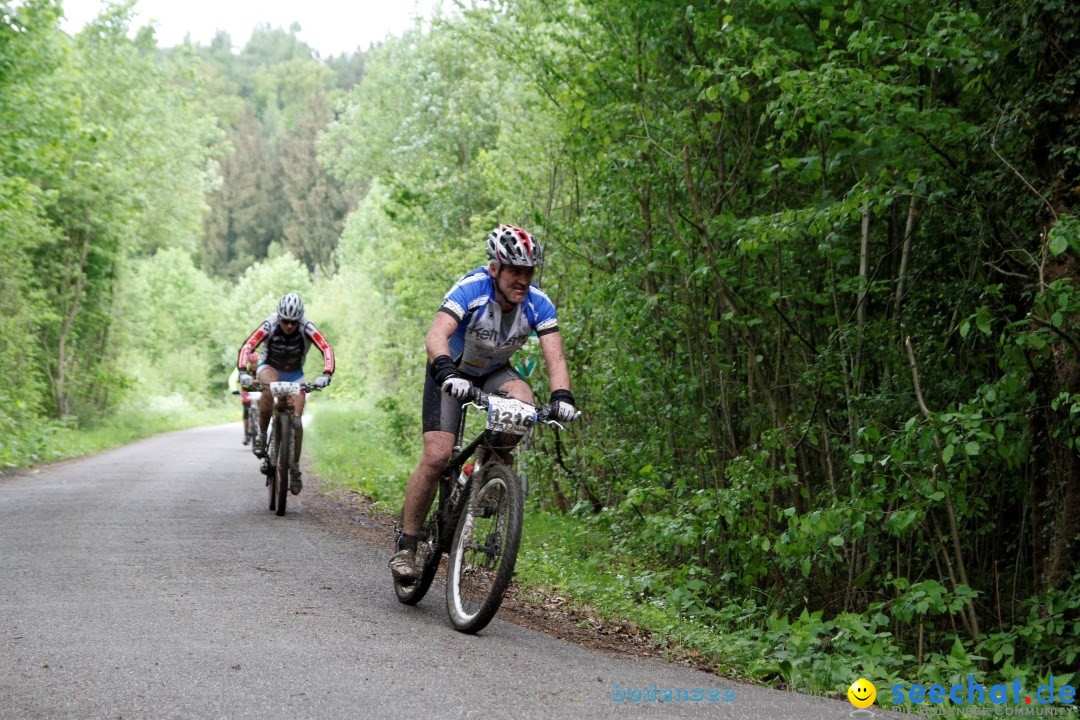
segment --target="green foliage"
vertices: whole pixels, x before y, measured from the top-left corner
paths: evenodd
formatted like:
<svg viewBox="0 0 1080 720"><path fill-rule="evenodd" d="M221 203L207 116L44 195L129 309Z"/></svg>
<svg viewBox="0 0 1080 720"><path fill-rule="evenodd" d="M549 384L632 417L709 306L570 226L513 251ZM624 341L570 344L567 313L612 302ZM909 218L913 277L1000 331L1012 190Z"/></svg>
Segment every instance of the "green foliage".
<svg viewBox="0 0 1080 720"><path fill-rule="evenodd" d="M5 434L2 462L19 466L122 441L159 429L206 420L199 408L222 390L238 346L257 321L271 313L283 287L310 291L308 271L286 255L271 259L230 287L208 278L191 261L203 220L208 161L221 142L213 118L206 117L195 55L190 51L158 52L149 33L128 39L130 4L109 6L74 39L58 30L59 8L40 0L10 8L4 4L0 29L0 120L6 129L0 141L0 246L7 265L0 283L0 357L11 376L1 398L0 427ZM99 441L76 427L88 421L102 428Z"/></svg>
<svg viewBox="0 0 1080 720"><path fill-rule="evenodd" d="M129 339L119 362L133 382L135 394L144 397L175 392L188 396L201 396L207 392L212 370L217 376L216 387L221 388L221 321L212 310L225 307L227 294L223 285L208 278L195 267L189 254L181 249L161 250L152 257L133 261L117 300L117 335Z"/></svg>
<svg viewBox="0 0 1080 720"><path fill-rule="evenodd" d="M848 684L853 666L885 679L922 669L937 678L972 670L1003 674L1049 669L1050 653L1021 644L1016 658L984 656L987 637L1013 637L1025 600L1051 588L1075 595L1076 477L1075 225L1071 139L1078 125L1062 101L1076 85L1075 48L1080 13L1049 2L1032 6L855 3L807 5L762 1L612 4L604 0L558 3L521 0L478 9L385 44L366 58L364 77L323 139L322 153L335 175L365 192L344 230L339 256L355 309L379 308L346 357L364 359L366 382L394 435L405 433L419 394L422 336L438 301L492 223L511 220L536 231L550 252L541 281L557 303L583 422L561 438L563 471L550 436L537 437L528 464L536 505L570 513L567 520L603 537L581 574L621 574L636 607L656 607L719 633L736 626L730 604L750 608L741 618L783 649L755 666L755 676L834 690Z"/></svg>
<svg viewBox="0 0 1080 720"><path fill-rule="evenodd" d="M222 181L206 196L211 208L200 245L200 265L206 272L225 278L235 277L255 262L273 254L275 245L282 245L315 272L332 273L336 266L334 254L351 194L319 165L315 145L318 136L330 120L330 109L363 58L360 54L335 59L335 67L318 62L313 50L296 37L299 27L295 25L287 31L260 25L238 55L231 52L231 38L220 33L208 47L186 48L203 62L201 71L211 78L204 101L229 134L228 143L218 158Z"/></svg>
<svg viewBox="0 0 1080 720"><path fill-rule="evenodd" d="M1035 675L1031 668L1075 668L1080 651L1075 642L1080 626L1080 595L1075 590L1063 591L1052 590L1025 600L1022 605L1020 622L1008 631L989 634L980 648L994 663L1009 668L1009 676L1020 676L1025 685ZM1024 662L1025 658L1035 658L1036 662ZM1076 587L1077 578L1074 574L1072 588Z"/></svg>
<svg viewBox="0 0 1080 720"><path fill-rule="evenodd" d="M318 397L304 414L311 414L314 431L307 436L306 447L313 457L314 470L330 490L345 490L362 493L376 501L376 507L395 513L399 508L404 486L403 480L407 475L412 458L400 452L380 413L368 402L346 401Z"/></svg>
<svg viewBox="0 0 1080 720"><path fill-rule="evenodd" d="M111 366L119 344L111 333L114 298L125 258L164 247L193 247L201 220L204 164L216 136L209 122L191 112L189 101L196 89L185 58L166 59L156 55L144 34L134 41L127 38L129 5L110 6L74 40L58 30L58 9L49 2L31 2L9 13L5 5L2 33L11 36L12 57L5 67L0 113L6 129L0 148L0 167L4 168L0 209L16 234L5 233L3 252L13 273L4 280L9 283L11 338L34 337L34 341L4 347L2 353L23 376L15 382L30 392L29 412L48 411L58 416L95 413L119 399L110 390L120 384Z"/></svg>
<svg viewBox="0 0 1080 720"><path fill-rule="evenodd" d="M290 210L283 219L282 240L284 248L299 259L316 274L332 275L336 268L335 252L349 204L346 197L325 168L316 162L317 155L316 146L318 135L329 121L331 115L321 92L315 91L304 106L304 115L282 145L282 190Z"/></svg>

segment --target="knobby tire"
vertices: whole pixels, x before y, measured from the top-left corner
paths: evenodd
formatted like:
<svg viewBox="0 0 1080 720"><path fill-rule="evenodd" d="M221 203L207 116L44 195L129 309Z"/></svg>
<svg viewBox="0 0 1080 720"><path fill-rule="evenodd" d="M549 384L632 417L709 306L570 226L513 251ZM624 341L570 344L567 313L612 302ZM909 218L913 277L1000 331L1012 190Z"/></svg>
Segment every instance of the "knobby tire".
<svg viewBox="0 0 1080 720"><path fill-rule="evenodd" d="M510 467L497 464L486 469L482 478L474 478L470 483L470 496L458 522L450 550L446 591L446 603L452 626L462 632L471 634L481 631L493 618L512 579L521 537L524 496L520 480ZM487 495L498 499L493 517L483 517L482 506Z"/></svg>
<svg viewBox="0 0 1080 720"><path fill-rule="evenodd" d="M273 461L276 456L276 441L274 428L272 425L267 429L269 430L266 449L266 453L274 453L268 458L264 458L262 462L261 469L263 469L268 490L269 500L268 506L270 511L276 511L276 467L267 464ZM266 472L266 468L269 468L269 472Z"/></svg>
<svg viewBox="0 0 1080 720"><path fill-rule="evenodd" d="M277 416L277 425L275 430L278 436L277 445L277 456L275 460L275 479L274 484L276 492L276 514L282 517L285 513L287 504L292 438L291 418L287 413L283 412Z"/></svg>

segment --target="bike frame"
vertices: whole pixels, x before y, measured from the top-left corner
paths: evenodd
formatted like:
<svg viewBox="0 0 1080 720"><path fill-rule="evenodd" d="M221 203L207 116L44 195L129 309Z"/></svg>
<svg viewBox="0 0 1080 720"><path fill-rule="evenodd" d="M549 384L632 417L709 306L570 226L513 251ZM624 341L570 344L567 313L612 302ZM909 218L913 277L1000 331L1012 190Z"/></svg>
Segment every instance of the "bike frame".
<svg viewBox="0 0 1080 720"><path fill-rule="evenodd" d="M254 440L259 430L259 421L258 398L252 397L253 393L249 393L250 400L248 411L247 427L245 429L245 433L249 435L251 440Z"/></svg>
<svg viewBox="0 0 1080 720"><path fill-rule="evenodd" d="M290 420L289 424L291 428L295 418L295 406L293 400L293 395L278 395L273 398L271 417L268 429L267 456L264 460L274 460L273 454L270 452L273 439L271 435L276 429L278 420L281 414L286 414ZM318 388L309 383L299 383L302 392L309 393ZM295 444L291 444L290 448L291 452L295 452ZM269 386L262 391L269 392ZM293 458L288 460L291 464ZM292 437L293 443L296 437Z"/></svg>
<svg viewBox="0 0 1080 720"><path fill-rule="evenodd" d="M462 409L455 441L450 458L447 462L440 476L439 503L437 513L440 537L436 540L440 553L445 552L450 543L452 534L456 527L456 519L468 498L468 492L460 492L451 505L451 499L458 474L466 462L486 440L490 432L486 428L463 449L462 444L465 434L465 429L468 405L464 405ZM461 490L467 490L467 486Z"/></svg>
<svg viewBox="0 0 1080 720"><path fill-rule="evenodd" d="M468 402L463 403L455 441L450 458L447 462L440 477L440 484L438 514L440 525L439 552L447 552L456 526L456 520L468 499L468 489L473 482L483 479L482 470L488 465L498 461L498 452L491 446L490 442L493 432L486 427L467 445L462 448L468 410L470 406L484 408L474 404L487 394L475 389ZM483 465L475 469L467 484L458 495L452 506L450 502L454 485L458 474L468 459L482 446L489 451ZM541 423L552 424L548 419L548 406L540 404L537 408ZM500 392L495 394L504 395Z"/></svg>

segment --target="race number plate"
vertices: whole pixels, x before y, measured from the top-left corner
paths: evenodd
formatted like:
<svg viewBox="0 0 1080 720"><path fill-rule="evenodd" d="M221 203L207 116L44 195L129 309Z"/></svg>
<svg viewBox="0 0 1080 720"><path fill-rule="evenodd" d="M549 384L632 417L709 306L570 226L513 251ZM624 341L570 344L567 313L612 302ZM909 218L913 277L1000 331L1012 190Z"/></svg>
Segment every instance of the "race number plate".
<svg viewBox="0 0 1080 720"><path fill-rule="evenodd" d="M276 397L280 396L295 395L300 394L300 384L293 382L273 382L270 386L272 395Z"/></svg>
<svg viewBox="0 0 1080 720"><path fill-rule="evenodd" d="M537 417L534 407L515 399L490 396L488 402L487 428L493 431L521 435L526 434L535 423Z"/></svg>

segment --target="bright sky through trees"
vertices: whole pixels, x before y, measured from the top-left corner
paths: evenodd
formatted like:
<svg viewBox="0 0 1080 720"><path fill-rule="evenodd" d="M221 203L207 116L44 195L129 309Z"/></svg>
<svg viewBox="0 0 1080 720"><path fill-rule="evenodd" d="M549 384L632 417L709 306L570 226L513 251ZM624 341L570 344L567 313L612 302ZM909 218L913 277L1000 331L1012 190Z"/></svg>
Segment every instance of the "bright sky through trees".
<svg viewBox="0 0 1080 720"><path fill-rule="evenodd" d="M217 31L224 30L230 34L234 47L241 48L251 36L252 30L260 22L287 29L294 21L300 24L299 38L314 48L324 57L363 49L391 34L399 34L412 25L414 17L429 17L436 0L355 0L348 2L333 0L197 0L137 0L135 27L154 24L159 46L173 46L181 43L188 34L194 43L208 44ZM103 4L102 0L63 0L65 19L63 26L68 33L75 33L99 12Z"/></svg>

